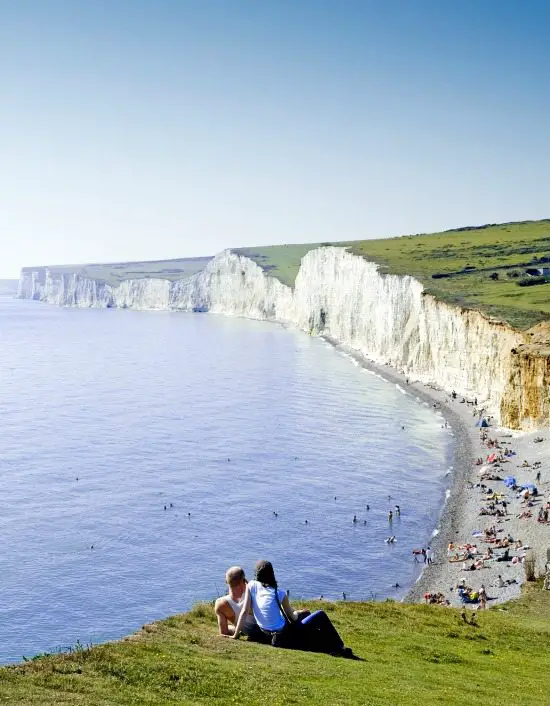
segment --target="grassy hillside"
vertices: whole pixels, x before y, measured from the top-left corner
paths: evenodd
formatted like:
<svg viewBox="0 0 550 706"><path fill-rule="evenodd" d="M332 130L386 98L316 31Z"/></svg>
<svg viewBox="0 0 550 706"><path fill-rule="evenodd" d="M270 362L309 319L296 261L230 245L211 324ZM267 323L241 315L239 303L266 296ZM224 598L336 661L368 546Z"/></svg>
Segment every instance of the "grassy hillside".
<svg viewBox="0 0 550 706"><path fill-rule="evenodd" d="M306 704L320 706L374 705L427 706L438 704L491 706L495 704L538 705L548 703L548 675L550 671L550 593L538 586L531 586L520 601L478 614L478 628L464 624L457 610L441 607L378 603L323 604L347 642L362 660L354 661L315 654L281 650L217 637L211 606L195 608L192 612L144 627L137 635L122 641L62 655L47 656L0 670L0 703L12 705L94 705L238 704L263 705Z"/></svg>
<svg viewBox="0 0 550 706"><path fill-rule="evenodd" d="M203 269L212 257L198 257L196 258L186 258L167 260L136 262L76 265L52 266L46 268L53 272L69 274L76 273L91 279L105 281L115 286L124 280L156 277L169 280L184 279ZM41 267L36 268L28 267L22 271L46 269Z"/></svg>
<svg viewBox="0 0 550 706"><path fill-rule="evenodd" d="M232 249L232 252L236 253L253 260L257 264L269 274L275 277L288 286L294 286L295 280L300 266L301 258L311 250L319 247L321 243L297 244Z"/></svg>
<svg viewBox="0 0 550 706"><path fill-rule="evenodd" d="M519 281L532 279L525 274L526 269L549 264L539 262L541 258L550 258L550 220L545 220L458 229L441 233L404 236L398 238L331 243L335 245L349 247L352 252L380 264L382 272L413 275L424 284L426 291L445 301L467 307L478 309L503 320L520 329L526 329L538 322L550 318L550 283L541 282L535 286L519 286ZM301 256L320 244L249 248L236 251L249 256L269 273L292 286L299 268ZM436 279L432 275L450 275ZM467 267L474 268L466 272L462 271Z"/></svg>

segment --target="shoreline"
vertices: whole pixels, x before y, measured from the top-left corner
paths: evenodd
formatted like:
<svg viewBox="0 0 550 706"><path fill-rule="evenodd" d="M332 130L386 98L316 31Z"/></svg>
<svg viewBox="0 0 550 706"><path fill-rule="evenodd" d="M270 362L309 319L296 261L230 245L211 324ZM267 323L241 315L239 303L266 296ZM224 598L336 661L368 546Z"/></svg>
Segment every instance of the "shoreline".
<svg viewBox="0 0 550 706"><path fill-rule="evenodd" d="M476 592L482 584L486 587L490 605L520 597L521 585L525 580L523 563L486 561L483 569L465 573L462 562L448 562L446 549L450 543L477 543L480 552L485 552L490 545L483 542L481 537L472 537L473 533L495 524L502 536L509 534L516 540L520 539L524 546L510 551L510 555L522 558L530 548L535 553L537 575L543 571L546 560L546 547L550 547L550 525L537 523L538 510L550 496L550 486L547 459L550 455L550 440L546 438L540 443L533 443L534 438L542 436L541 432L520 432L494 426L485 429L489 438L514 450L516 454L490 469L502 478L512 474L519 484L535 482L537 469L541 471L541 481L536 483L539 493L531 510L532 518L519 518L523 507L517 493L506 489L502 481L484 481L497 493L503 493L508 505L506 517L501 518L490 515L480 517L480 509L486 502L483 489L475 486L480 483L478 457L485 459L493 451L482 442L472 404L462 403L458 397L454 401L448 391L412 379L389 365L380 364L327 336L322 338L339 350L353 357L360 365L408 391L421 401L436 407L450 426L453 436L452 469L449 490L429 545L434 553L433 564L421 565L422 571L401 601L411 603L423 602L425 593L442 593L453 607L461 605L456 589L457 582L464 577ZM499 575L510 584L502 587L497 585ZM526 467L520 466L525 458L531 464ZM542 463L538 468L532 469L535 462ZM505 550L494 550L496 555Z"/></svg>

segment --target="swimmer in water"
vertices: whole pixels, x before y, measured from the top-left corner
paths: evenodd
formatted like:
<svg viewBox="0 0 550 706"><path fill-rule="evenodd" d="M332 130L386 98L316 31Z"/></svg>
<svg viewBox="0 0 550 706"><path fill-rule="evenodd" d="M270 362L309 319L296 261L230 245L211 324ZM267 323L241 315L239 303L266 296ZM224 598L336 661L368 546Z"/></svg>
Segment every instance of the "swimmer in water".
<svg viewBox="0 0 550 706"><path fill-rule="evenodd" d="M391 525L393 518L393 513L391 509L388 514L388 520Z"/></svg>
<svg viewBox="0 0 550 706"><path fill-rule="evenodd" d="M352 523L353 522L354 524L357 523L357 519L356 515L354 515Z"/></svg>

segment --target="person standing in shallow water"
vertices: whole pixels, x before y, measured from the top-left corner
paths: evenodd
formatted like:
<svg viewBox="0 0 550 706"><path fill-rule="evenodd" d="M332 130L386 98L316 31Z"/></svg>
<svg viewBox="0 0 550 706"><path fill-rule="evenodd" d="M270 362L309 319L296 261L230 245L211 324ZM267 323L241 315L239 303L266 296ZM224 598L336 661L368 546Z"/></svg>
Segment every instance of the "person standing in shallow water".
<svg viewBox="0 0 550 706"><path fill-rule="evenodd" d="M257 623L263 632L271 638L271 644L276 647L322 652L349 657L353 656L351 650L344 647L343 641L324 611L298 611L293 609L289 602L287 593L278 587L272 564L264 559L256 563L255 579L247 585L243 607L235 629L234 639L237 639L243 627L245 614L251 607Z"/></svg>

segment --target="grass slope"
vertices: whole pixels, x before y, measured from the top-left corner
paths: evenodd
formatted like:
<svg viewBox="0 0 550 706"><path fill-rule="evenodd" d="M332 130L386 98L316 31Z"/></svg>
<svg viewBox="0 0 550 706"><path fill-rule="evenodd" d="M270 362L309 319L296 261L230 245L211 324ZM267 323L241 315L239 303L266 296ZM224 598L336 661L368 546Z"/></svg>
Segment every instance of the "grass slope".
<svg viewBox="0 0 550 706"><path fill-rule="evenodd" d="M334 245L347 247L354 253L381 265L381 272L401 275L408 274L420 280L427 291L443 301L479 310L503 320L520 329L525 329L541 321L550 319L550 284L523 288L517 285L518 278L509 277L507 273L515 270L523 274L534 258L550 257L550 220L542 220L458 229L441 233L404 236L396 238L332 243ZM310 249L318 248L318 244L247 248L234 251L248 256L287 285L293 286L300 264L300 260ZM431 275L457 272L470 265L476 270L446 278L434 279ZM499 279L490 278L495 271Z"/></svg>
<svg viewBox="0 0 550 706"><path fill-rule="evenodd" d="M480 614L477 628L463 623L457 610L442 607L378 603L357 603L323 604L346 641L364 661L345 660L317 654L287 651L219 638L210 606L199 606L191 612L144 627L138 634L118 643L112 643L69 654L41 657L23 664L0 669L0 703L26 705L105 705L226 704L275 705L289 704L342 705L473 705L511 704L524 705L549 703L547 675L550 671L550 592L543 591L540 584L529 587L520 601Z"/></svg>
<svg viewBox="0 0 550 706"><path fill-rule="evenodd" d="M23 272L49 269L52 273L65 274L71 274L75 273L91 279L103 281L115 286L128 279L157 278L171 280L184 279L202 270L212 257L196 257L167 260L135 262L75 265L51 266L46 268L40 267L36 268L30 267L23 268Z"/></svg>

